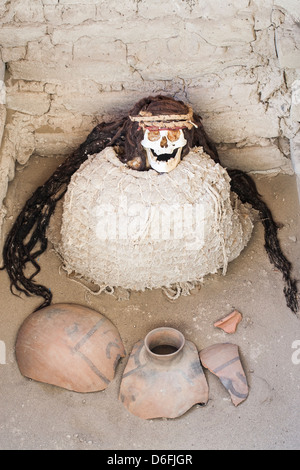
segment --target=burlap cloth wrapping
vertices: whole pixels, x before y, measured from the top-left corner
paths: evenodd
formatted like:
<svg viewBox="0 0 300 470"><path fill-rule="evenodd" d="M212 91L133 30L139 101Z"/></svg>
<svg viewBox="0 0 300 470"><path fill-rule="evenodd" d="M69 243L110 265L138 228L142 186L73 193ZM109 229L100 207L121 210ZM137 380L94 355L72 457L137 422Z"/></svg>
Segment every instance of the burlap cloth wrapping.
<svg viewBox="0 0 300 470"><path fill-rule="evenodd" d="M74 272L80 278L98 285L100 289L120 287L131 290L141 290L157 288L191 287L202 281L203 277L222 268L224 275L229 261L237 257L249 241L253 227L253 219L250 207L242 204L230 190L230 179L225 169L215 162L200 148L193 149L171 173L159 174L153 170L138 172L121 163L112 148L108 147L100 153L89 157L72 177L62 203L55 213L48 231L48 236L59 254L68 273Z"/></svg>

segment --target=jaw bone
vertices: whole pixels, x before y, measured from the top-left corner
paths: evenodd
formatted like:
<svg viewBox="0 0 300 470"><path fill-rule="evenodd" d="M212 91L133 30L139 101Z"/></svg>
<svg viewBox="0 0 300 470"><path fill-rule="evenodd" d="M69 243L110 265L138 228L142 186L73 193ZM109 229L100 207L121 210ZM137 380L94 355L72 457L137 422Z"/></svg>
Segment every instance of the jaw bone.
<svg viewBox="0 0 300 470"><path fill-rule="evenodd" d="M160 173L164 173L169 172L176 168L176 166L180 163L181 159L181 157L182 147L179 147L177 151L175 156L165 161L164 160L160 160L155 156L151 150L152 149L147 148L145 149L146 151L149 165L155 170Z"/></svg>

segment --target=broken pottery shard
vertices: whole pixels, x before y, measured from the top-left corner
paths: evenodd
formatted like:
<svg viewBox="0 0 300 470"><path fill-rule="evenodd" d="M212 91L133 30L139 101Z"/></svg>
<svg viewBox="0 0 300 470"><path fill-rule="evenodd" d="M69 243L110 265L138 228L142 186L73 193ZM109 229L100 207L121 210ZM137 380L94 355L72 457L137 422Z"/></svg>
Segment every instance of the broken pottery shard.
<svg viewBox="0 0 300 470"><path fill-rule="evenodd" d="M70 390L83 393L99 391L105 389L114 377L117 364L120 358L125 356L125 350L119 332L112 322L101 314L84 306L73 304L54 304L35 312L27 317L19 330L16 342L16 358L21 373L25 376L37 381L54 385Z"/></svg>
<svg viewBox="0 0 300 470"><path fill-rule="evenodd" d="M230 313L230 314L214 323L214 326L224 330L227 333L231 334L235 332L237 328L238 325L242 319L242 316L240 312L236 310Z"/></svg>
<svg viewBox="0 0 300 470"><path fill-rule="evenodd" d="M223 343L210 346L204 349L200 353L200 360L203 366L208 369L219 378L222 383L229 393L232 401L235 406L237 406L247 398L248 394L248 388L247 381L240 359L237 345L228 343Z"/></svg>

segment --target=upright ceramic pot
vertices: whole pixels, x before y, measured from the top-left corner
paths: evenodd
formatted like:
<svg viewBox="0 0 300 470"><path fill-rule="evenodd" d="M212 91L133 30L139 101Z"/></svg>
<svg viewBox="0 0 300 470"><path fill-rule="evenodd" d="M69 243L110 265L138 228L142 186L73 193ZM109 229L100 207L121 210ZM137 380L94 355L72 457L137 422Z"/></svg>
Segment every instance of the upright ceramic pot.
<svg viewBox="0 0 300 470"><path fill-rule="evenodd" d="M183 414L195 404L206 404L208 400L208 386L201 366L197 349L193 343L185 340L183 334L175 329L162 327L153 330L142 340L135 344L131 353L122 378L119 398L131 413L143 419L149 419L162 417L175 418Z"/></svg>

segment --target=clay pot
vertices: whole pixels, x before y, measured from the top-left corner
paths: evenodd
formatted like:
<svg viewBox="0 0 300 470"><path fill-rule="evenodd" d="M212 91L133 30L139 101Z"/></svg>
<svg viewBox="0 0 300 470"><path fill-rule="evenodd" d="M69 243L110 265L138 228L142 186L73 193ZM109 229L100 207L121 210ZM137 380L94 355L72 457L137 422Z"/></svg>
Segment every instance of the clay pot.
<svg viewBox="0 0 300 470"><path fill-rule="evenodd" d="M240 359L237 345L228 343L223 343L210 346L200 351L200 359L203 366L208 369L219 378L222 383L229 393L231 397L232 403L236 406L245 400L248 395L248 388L247 381Z"/></svg>
<svg viewBox="0 0 300 470"><path fill-rule="evenodd" d="M95 311L88 308L73 304L57 304L45 308L31 314L24 322L18 332L16 343L16 358L20 371L23 375L32 379L79 392L90 392L104 390L114 377L115 369L119 359L125 355L124 347L117 329L107 318Z"/></svg>
<svg viewBox="0 0 300 470"><path fill-rule="evenodd" d="M148 333L145 339L135 344L131 353L122 378L119 398L131 413L143 419L149 419L162 417L173 418L180 416L196 403L206 404L208 400L208 386L199 359L197 349L192 342L186 341L182 333L172 328L158 328Z"/></svg>

